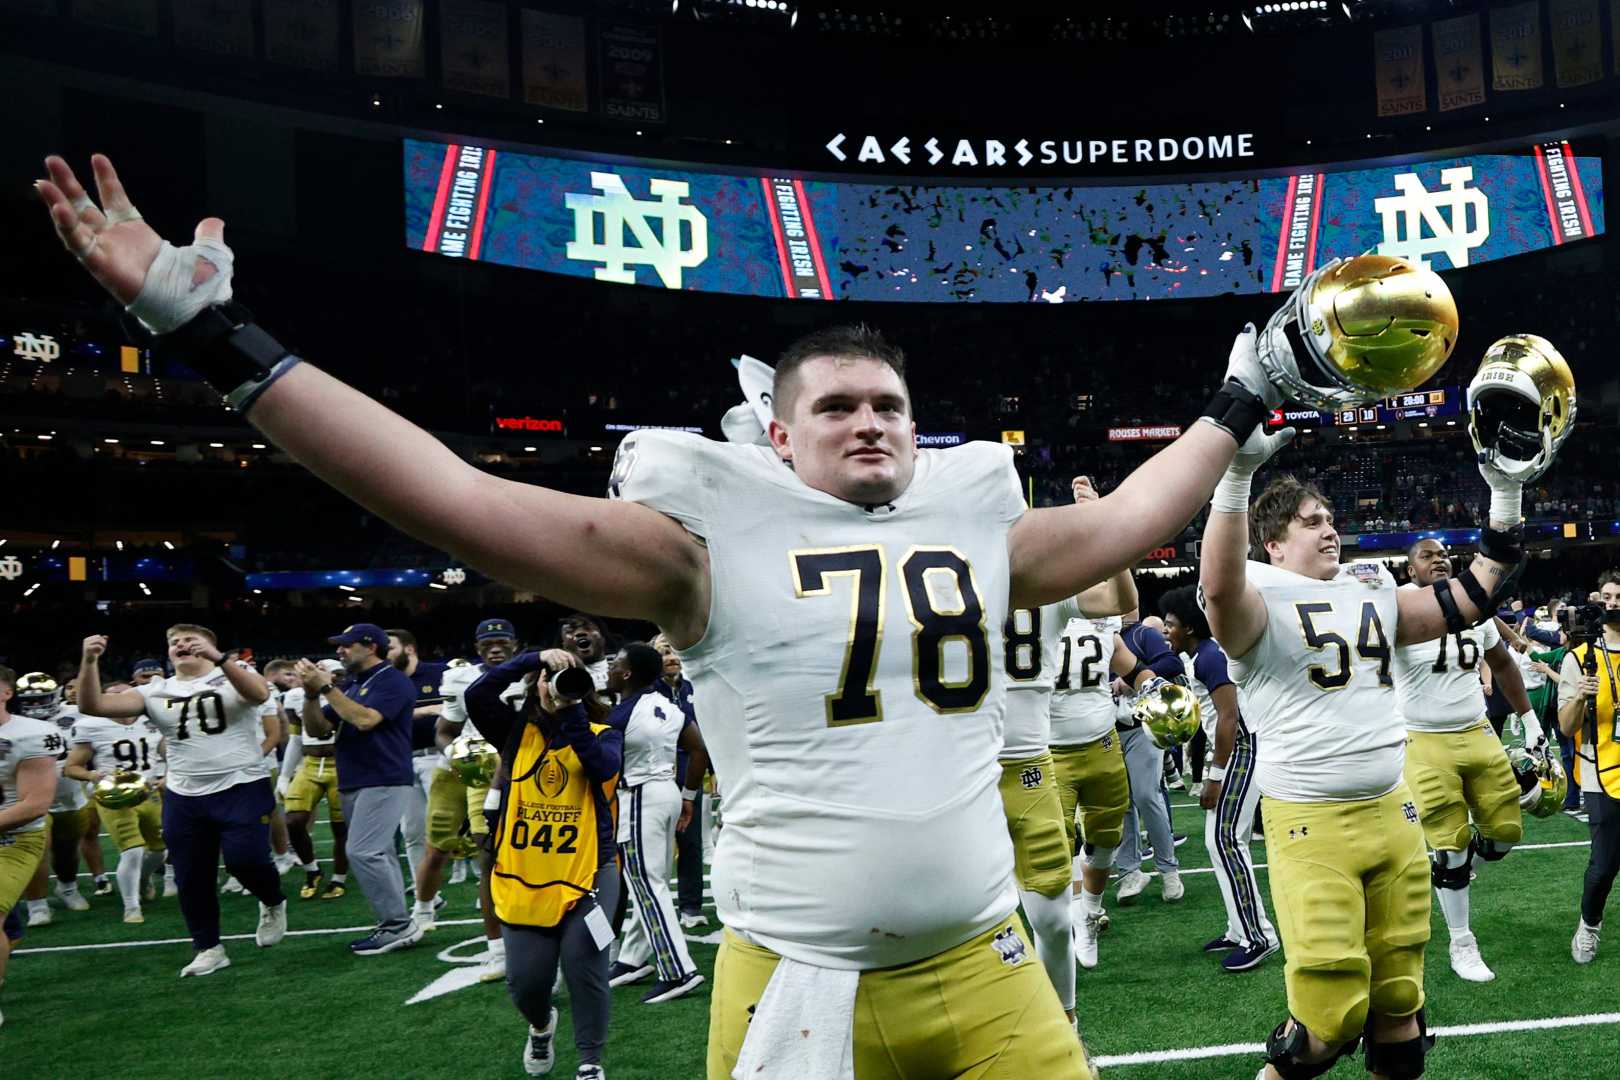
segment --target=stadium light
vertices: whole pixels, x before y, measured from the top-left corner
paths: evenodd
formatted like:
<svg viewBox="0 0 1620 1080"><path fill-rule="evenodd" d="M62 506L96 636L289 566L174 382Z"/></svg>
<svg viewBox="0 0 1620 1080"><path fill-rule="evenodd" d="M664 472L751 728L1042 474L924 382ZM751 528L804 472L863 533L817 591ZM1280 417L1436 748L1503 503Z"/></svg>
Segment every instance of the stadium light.
<svg viewBox="0 0 1620 1080"><path fill-rule="evenodd" d="M448 586L442 583L436 582L429 582L429 587L432 588L442 590L447 590Z"/></svg>
<svg viewBox="0 0 1620 1080"><path fill-rule="evenodd" d="M26 589L22 595L25 598L29 596L40 587L41 583L35 582Z"/></svg>
<svg viewBox="0 0 1620 1080"><path fill-rule="evenodd" d="M107 437L102 440L105 444L116 444L120 441L115 437Z"/></svg>
<svg viewBox="0 0 1620 1080"><path fill-rule="evenodd" d="M251 448L257 450L263 450L267 448L265 444L256 442L251 444Z"/></svg>
<svg viewBox="0 0 1620 1080"><path fill-rule="evenodd" d="M225 444L221 442L210 442L208 445L212 448L223 448Z"/></svg>
<svg viewBox="0 0 1620 1080"><path fill-rule="evenodd" d="M158 439L150 440L150 445L155 446L161 446L165 445L165 441Z"/></svg>
<svg viewBox="0 0 1620 1080"><path fill-rule="evenodd" d="M363 597L359 595L352 595L347 598L349 601L363 602Z"/></svg>
<svg viewBox="0 0 1620 1080"><path fill-rule="evenodd" d="M170 551L175 550L175 545L171 541L165 540L162 543L165 548Z"/></svg>
<svg viewBox="0 0 1620 1080"><path fill-rule="evenodd" d="M356 591L355 587L347 585L341 584L337 586L340 590L352 593Z"/></svg>
<svg viewBox="0 0 1620 1080"><path fill-rule="evenodd" d="M36 437L42 441L50 441L54 436L47 434L40 434Z"/></svg>
<svg viewBox="0 0 1620 1080"><path fill-rule="evenodd" d="M50 550L55 550L59 547L60 543L60 539L53 539L50 546Z"/></svg>
<svg viewBox="0 0 1620 1080"><path fill-rule="evenodd" d="M124 550L124 542L120 539L115 540L116 549L121 552Z"/></svg>
<svg viewBox="0 0 1620 1080"><path fill-rule="evenodd" d="M149 597L152 595L148 586L143 582L138 583L140 588L145 595Z"/></svg>

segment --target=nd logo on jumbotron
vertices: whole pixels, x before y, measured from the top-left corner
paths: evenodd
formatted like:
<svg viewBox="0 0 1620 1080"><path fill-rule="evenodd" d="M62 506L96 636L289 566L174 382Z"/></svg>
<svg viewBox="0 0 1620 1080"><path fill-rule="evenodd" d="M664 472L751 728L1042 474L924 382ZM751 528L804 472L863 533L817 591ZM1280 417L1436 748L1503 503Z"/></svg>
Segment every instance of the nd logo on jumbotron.
<svg viewBox="0 0 1620 1080"><path fill-rule="evenodd" d="M708 256L708 220L698 208L683 201L690 195L688 182L651 177L648 182L650 199L636 200L621 177L613 173L591 172L591 183L597 194L565 192L565 204L574 214L574 237L564 249L567 259L601 264L594 271L595 279L627 284L636 284L637 273L631 266L651 266L667 289L681 289L683 272L701 265Z"/></svg>
<svg viewBox="0 0 1620 1080"><path fill-rule="evenodd" d="M1421 268L1429 269L1428 255L1445 254L1454 269L1469 265L1469 251L1483 244L1490 236L1490 210L1487 195L1472 186L1473 166L1457 166L1440 171L1441 188L1430 192L1415 172L1395 175L1392 179L1398 195L1377 198L1373 205L1381 217L1384 238L1376 250L1381 254L1403 257Z"/></svg>

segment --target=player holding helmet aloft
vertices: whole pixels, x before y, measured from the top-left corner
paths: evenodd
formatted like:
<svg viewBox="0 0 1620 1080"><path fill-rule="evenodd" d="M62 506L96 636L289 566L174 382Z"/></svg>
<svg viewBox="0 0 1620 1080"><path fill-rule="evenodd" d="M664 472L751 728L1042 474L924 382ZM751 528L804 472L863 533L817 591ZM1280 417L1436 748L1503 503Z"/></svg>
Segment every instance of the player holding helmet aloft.
<svg viewBox="0 0 1620 1080"><path fill-rule="evenodd" d="M1458 976L1472 982L1490 982L1495 975L1483 960L1469 921L1472 860L1497 861L1522 839L1521 788L1501 742L1485 715L1485 700L1476 668L1483 661L1523 727L1525 746L1533 752L1543 752L1546 738L1525 690L1520 672L1492 617L1476 627L1430 640L1396 645L1393 668L1397 706L1408 731L1404 777L1417 804L1423 829L1431 849L1431 876L1450 936L1450 964ZM1424 538L1407 549L1409 582L1400 588L1403 592L1429 588L1451 575L1447 548L1438 540Z"/></svg>
<svg viewBox="0 0 1620 1080"><path fill-rule="evenodd" d="M1128 567L1191 520L1235 452L1282 397L1257 361L1252 327L1237 340L1224 383L1201 419L1103 498L1083 505L1027 510L1008 447L980 442L946 451L918 450L902 354L865 329L836 329L804 338L784 354L775 372L767 446L720 444L676 432L640 431L621 443L607 503L495 477L471 466L420 429L286 351L228 300L233 259L217 219L205 220L185 250L166 245L139 217L106 158L92 158L107 212L95 207L61 159L48 159L52 179L36 185L68 250L151 329L181 334L170 341L282 448L385 519L491 575L579 609L653 621L669 633L714 721L707 737L731 810L715 868L715 894L727 932L716 971L708 1072L718 1079L745 1057L801 1040L799 1017L812 992L830 1019L812 1037L848 1049L856 1071L900 1069L915 1077L1082 1076L1084 1056L1017 922L1012 850L996 785L1004 696L1003 652L988 640L1013 608L1056 603Z"/></svg>
<svg viewBox="0 0 1620 1080"><path fill-rule="evenodd" d="M1481 534L1481 552L1464 572L1428 588L1398 591L1388 569L1376 562L1342 563L1331 510L1319 492L1288 477L1275 480L1250 507L1251 476L1293 433L1288 429L1241 450L1216 490L1202 548L1201 591L1213 633L1226 649L1264 748L1258 763L1272 896L1287 960L1285 974L1290 1014L1270 1035L1262 1077L1317 1077L1366 1037L1366 1066L1377 1077L1421 1076L1428 1041L1423 1023L1423 951L1429 931L1428 863L1416 805L1402 775L1405 726L1396 710L1391 667L1393 648L1458 632L1491 617L1497 596L1522 559L1521 485L1492 435L1484 435L1480 471L1492 491L1489 519ZM1304 384L1296 364L1307 359L1342 387L1356 377L1363 400L1378 378L1414 386L1443 363L1456 336L1456 308L1439 276L1383 256L1363 256L1313 273L1269 327L1259 349L1268 372L1290 367L1289 391L1318 407L1338 405L1341 393Z"/></svg>
<svg viewBox="0 0 1620 1080"><path fill-rule="evenodd" d="M174 676L119 693L102 692L98 663L108 639L97 634L85 638L78 685L84 711L111 719L147 716L167 739L169 769L163 804L163 832L175 866L181 907L196 954L181 972L182 977L206 975L231 965L220 939L218 895L214 886L219 863L261 902L255 941L263 948L280 943L286 932L285 898L271 858L268 823L275 797L263 763L259 716L270 691L265 679L219 650L212 630L193 624L176 624L165 633Z"/></svg>

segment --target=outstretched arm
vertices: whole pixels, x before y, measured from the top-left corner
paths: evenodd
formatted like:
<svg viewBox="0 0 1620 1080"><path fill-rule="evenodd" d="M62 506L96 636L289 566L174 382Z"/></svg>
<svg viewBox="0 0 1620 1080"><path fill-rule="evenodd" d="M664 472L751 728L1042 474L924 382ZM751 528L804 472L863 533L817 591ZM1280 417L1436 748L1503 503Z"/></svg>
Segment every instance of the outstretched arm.
<svg viewBox="0 0 1620 1080"><path fill-rule="evenodd" d="M672 519L641 505L575 496L498 478L474 468L426 432L309 363L295 363L247 408L246 418L284 450L338 490L408 534L449 553L497 579L577 609L652 620L673 629L682 643L700 638L709 608L707 559L704 550ZM176 252L140 219L108 158L96 154L91 160L103 208L96 207L63 158L46 158L50 179L35 183L64 245L111 295L146 318L160 303L166 282L175 299L164 312L177 327L196 315L193 297L228 299L232 256L223 243L223 221L207 217L197 226L194 244ZM190 293L173 279L188 273Z"/></svg>

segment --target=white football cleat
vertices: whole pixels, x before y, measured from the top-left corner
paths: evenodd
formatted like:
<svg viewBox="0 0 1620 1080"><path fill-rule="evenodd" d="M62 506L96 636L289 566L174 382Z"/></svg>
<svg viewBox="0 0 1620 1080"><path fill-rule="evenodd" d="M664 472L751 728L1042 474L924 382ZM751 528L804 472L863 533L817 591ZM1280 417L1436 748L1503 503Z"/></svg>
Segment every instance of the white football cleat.
<svg viewBox="0 0 1620 1080"><path fill-rule="evenodd" d="M504 980L506 972L506 959L504 947L498 949L492 948L487 949L480 961L479 968L479 981L483 983L495 982Z"/></svg>
<svg viewBox="0 0 1620 1080"><path fill-rule="evenodd" d="M1139 868L1123 874L1119 880L1116 895L1116 901L1122 905L1128 905L1134 902L1146 888L1148 883L1148 877Z"/></svg>
<svg viewBox="0 0 1620 1080"><path fill-rule="evenodd" d="M1595 927L1585 923L1582 919L1572 940L1572 957L1577 964L1583 965L1592 963L1595 958L1599 943L1601 924Z"/></svg>
<svg viewBox="0 0 1620 1080"><path fill-rule="evenodd" d="M1088 969L1096 968L1098 961L1098 937L1101 931L1103 915L1098 913L1083 913L1075 931L1075 948L1077 959L1081 967Z"/></svg>
<svg viewBox="0 0 1620 1080"><path fill-rule="evenodd" d="M234 876L228 876L220 890L221 894L241 894L245 892L244 888Z"/></svg>
<svg viewBox="0 0 1620 1080"><path fill-rule="evenodd" d="M27 927L34 928L50 925L53 921L53 915L47 906L42 906L38 908L30 907L27 920Z"/></svg>
<svg viewBox="0 0 1620 1080"><path fill-rule="evenodd" d="M123 915L123 922L127 924L144 924L144 916L141 907L135 907L131 908L126 908Z"/></svg>
<svg viewBox="0 0 1620 1080"><path fill-rule="evenodd" d="M222 944L197 952L191 961L180 972L181 977L208 975L230 966L231 962Z"/></svg>
<svg viewBox="0 0 1620 1080"><path fill-rule="evenodd" d="M1467 981L1481 983L1493 981L1495 977L1494 972L1484 963L1475 935L1470 932L1453 935L1450 944L1450 961L1452 969L1459 977Z"/></svg>
<svg viewBox="0 0 1620 1080"><path fill-rule="evenodd" d="M287 904L285 900L273 907L259 903L260 918L255 934L255 941L261 947L270 947L276 945L285 937L287 930Z"/></svg>
<svg viewBox="0 0 1620 1080"><path fill-rule="evenodd" d="M58 881L55 890L58 898L65 908L72 911L84 911L89 910L90 906L88 902L80 893L76 883L65 887Z"/></svg>
<svg viewBox="0 0 1620 1080"><path fill-rule="evenodd" d="M1185 894L1185 888L1178 871L1163 871L1161 878L1161 893L1163 902L1175 902L1181 900Z"/></svg>

